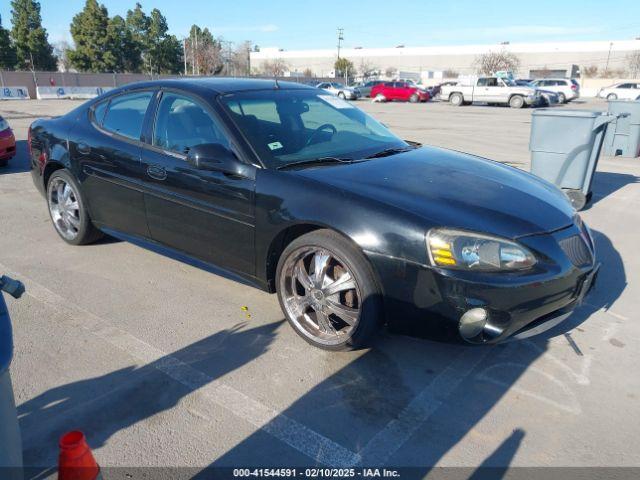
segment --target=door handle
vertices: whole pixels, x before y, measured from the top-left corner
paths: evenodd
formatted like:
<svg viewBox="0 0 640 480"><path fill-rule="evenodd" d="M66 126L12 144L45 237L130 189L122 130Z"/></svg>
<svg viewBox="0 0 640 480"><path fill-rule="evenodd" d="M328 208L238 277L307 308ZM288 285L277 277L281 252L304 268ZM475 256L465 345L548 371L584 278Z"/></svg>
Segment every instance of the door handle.
<svg viewBox="0 0 640 480"><path fill-rule="evenodd" d="M149 165L147 168L147 172L148 176L157 180L165 180L167 177L167 173L164 167L163 167L159 165Z"/></svg>
<svg viewBox="0 0 640 480"><path fill-rule="evenodd" d="M82 142L78 143L76 148L78 153L82 155L87 155L91 153L91 149L90 146Z"/></svg>

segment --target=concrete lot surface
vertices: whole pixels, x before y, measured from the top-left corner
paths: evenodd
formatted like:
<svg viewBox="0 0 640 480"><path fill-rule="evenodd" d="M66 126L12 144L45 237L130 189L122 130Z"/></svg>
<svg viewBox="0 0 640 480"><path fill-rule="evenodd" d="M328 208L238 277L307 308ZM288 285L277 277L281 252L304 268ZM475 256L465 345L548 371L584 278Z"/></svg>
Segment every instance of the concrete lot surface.
<svg viewBox="0 0 640 480"><path fill-rule="evenodd" d="M595 203L582 215L594 231L602 269L597 288L578 311L554 330L533 339L490 347L471 347L382 331L373 349L347 353L327 353L306 345L284 321L276 297L123 242L108 239L92 246L72 247L60 240L52 228L44 200L33 187L26 160L26 127L37 116L62 114L79 103L68 101L0 102L0 112L12 125L19 141L19 156L0 175L0 271L26 282L27 294L20 300L7 299L15 330L16 352L12 372L23 437L25 463L46 468L56 464L58 437L66 430L83 429L101 466L251 466L358 465L431 466L640 466L640 374L640 325L636 317L640 299L640 159L602 159L594 184ZM528 169L528 140L532 110L476 106L456 108L445 104L375 104L360 100L357 104L405 138L475 153ZM588 101L569 108L605 109L604 102Z"/></svg>

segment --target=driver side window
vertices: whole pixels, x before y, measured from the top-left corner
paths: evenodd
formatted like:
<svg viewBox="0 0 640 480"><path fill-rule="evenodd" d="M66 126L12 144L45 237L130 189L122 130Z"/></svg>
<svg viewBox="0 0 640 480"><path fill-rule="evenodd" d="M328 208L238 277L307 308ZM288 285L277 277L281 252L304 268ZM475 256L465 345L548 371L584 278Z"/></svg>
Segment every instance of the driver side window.
<svg viewBox="0 0 640 480"><path fill-rule="evenodd" d="M229 143L218 123L205 108L191 98L176 93L164 92L159 104L154 128L153 145L166 150L186 155L192 147L203 144L219 143L228 148Z"/></svg>

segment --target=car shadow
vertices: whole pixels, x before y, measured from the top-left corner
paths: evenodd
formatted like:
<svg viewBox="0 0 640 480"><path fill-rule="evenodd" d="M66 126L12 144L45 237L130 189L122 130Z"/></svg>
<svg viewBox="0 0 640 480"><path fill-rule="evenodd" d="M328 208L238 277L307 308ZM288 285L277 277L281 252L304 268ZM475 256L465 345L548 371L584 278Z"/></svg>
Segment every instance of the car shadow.
<svg viewBox="0 0 640 480"><path fill-rule="evenodd" d="M544 408L557 409L562 415L578 415L581 410L577 381L555 363L547 361L547 370L541 374L538 366L523 381L523 376L534 362L540 362L554 337L565 335L585 322L594 311L612 304L626 287L625 271L619 253L603 233L594 232L598 258L603 262L601 284L587 298L589 303L578 309L561 325L534 338L491 346L467 346L447 340L434 340L432 329L426 329L424 337L416 330L413 336L384 334L374 347L340 370L317 384L282 413L319 433L314 442L304 443L285 437L275 444L267 433L272 425L267 425L218 458L194 477L199 480L213 478L235 466L252 467L302 467L315 466L348 467L353 466L402 468L403 478L423 478L474 429L518 382L518 398L524 397ZM469 470L472 479L502 478L516 455L526 433L515 418L506 439L474 469ZM474 451L466 444L461 451Z"/></svg>
<svg viewBox="0 0 640 480"><path fill-rule="evenodd" d="M548 371L543 375L532 373L521 386L523 375L544 355L553 337L565 334L585 322L593 311L610 306L627 286L622 258L605 234L594 232L598 258L603 262L600 286L587 297L588 305L579 309L566 321L555 329L528 340L486 347L470 346L448 340L382 333L371 349L353 353L322 353L327 360L339 356L351 362L327 376L323 375L322 355L316 368L299 372L312 386L270 421L215 459L194 476L199 479L220 478L234 467L383 466L408 468L406 478L423 478L475 428L518 382L518 396L540 403L540 408L556 408L564 415L576 415L580 408L578 392L570 389L570 379L555 380ZM57 386L19 405L18 410L24 441L24 455L29 477L52 473L55 462L57 438L71 428L83 429L92 448L102 447L118 432L173 408L184 398L258 358L271 347L282 321L250 328L243 324L217 333L143 366L128 366L100 376ZM514 425L508 425L502 443L470 472L476 479L492 470L500 479L516 456L526 433L515 417ZM159 476L163 472L151 470L144 475ZM565 368L553 375L567 375Z"/></svg>
<svg viewBox="0 0 640 480"><path fill-rule="evenodd" d="M29 159L27 142L24 140L18 140L16 143L16 154L13 158L9 160L7 166L3 167L0 167L0 175L29 172L31 169L30 161Z"/></svg>
<svg viewBox="0 0 640 480"><path fill-rule="evenodd" d="M600 201L628 185L640 183L640 177L630 174L596 171L594 177L592 185L592 199L586 208L587 210Z"/></svg>
<svg viewBox="0 0 640 480"><path fill-rule="evenodd" d="M99 448L105 445L112 436L121 430L129 428L142 421L174 407L187 395L212 383L257 358L269 349L282 322L278 321L248 329L246 324L238 324L233 328L221 331L157 360L141 366L128 366L101 376L81 380L52 388L18 406L18 413L23 439L23 449L26 478L32 478L55 468L58 438L64 433L75 428L84 431L91 448Z"/></svg>

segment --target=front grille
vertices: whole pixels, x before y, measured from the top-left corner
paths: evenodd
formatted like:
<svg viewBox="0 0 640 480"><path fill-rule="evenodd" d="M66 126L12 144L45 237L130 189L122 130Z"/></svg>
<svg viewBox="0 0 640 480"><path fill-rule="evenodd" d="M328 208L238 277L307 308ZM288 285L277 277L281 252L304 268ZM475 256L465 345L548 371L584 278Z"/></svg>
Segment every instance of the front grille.
<svg viewBox="0 0 640 480"><path fill-rule="evenodd" d="M573 264L578 267L590 266L593 261L593 255L581 235L573 235L573 236L560 240L559 244L564 252Z"/></svg>

